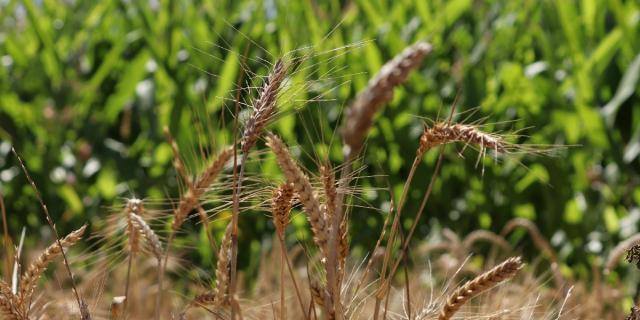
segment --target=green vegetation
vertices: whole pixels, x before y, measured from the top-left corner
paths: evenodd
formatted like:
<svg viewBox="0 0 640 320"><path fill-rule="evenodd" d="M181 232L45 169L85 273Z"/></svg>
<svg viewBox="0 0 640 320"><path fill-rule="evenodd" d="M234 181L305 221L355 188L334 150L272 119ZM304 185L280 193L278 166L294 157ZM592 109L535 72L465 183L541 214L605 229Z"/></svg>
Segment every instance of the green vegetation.
<svg viewBox="0 0 640 320"><path fill-rule="evenodd" d="M604 255L612 245L638 231L640 196L640 5L635 1L474 1L468 0L434 1L208 1L18 1L0 1L0 190L5 199L12 236L26 226L31 234L45 224L35 198L10 151L11 144L21 153L57 222L66 233L86 221L97 221L111 210L109 206L133 195L157 199L178 195L170 148L161 132L167 124L183 149L196 150L198 141L217 146L231 140L236 82L248 71L264 76L277 57L305 46L299 56L312 51L291 80L299 86L320 79L302 99L311 99L315 90L328 96L325 102L290 103L273 129L290 143L341 160L340 144L329 145L333 132L316 128L337 128L343 108L388 59L416 40L427 39L435 48L376 120L364 156L360 188L387 186L398 196L417 147L423 118L443 118L454 103L459 113L478 107L469 122L488 115L486 130L520 133L520 143L575 145L550 157L516 154L496 162L489 156L476 168L476 153L465 151L465 159L449 148L439 182L418 231L418 239L434 228L449 228L463 235L478 228L500 231L507 220L517 216L533 220L571 268L564 271L586 277L591 257ZM356 207L352 213L352 242L367 251L378 236L385 214ZM242 215L242 238L257 240L241 242L241 252L258 252L261 239L274 229L267 217ZM407 202L405 219L415 212L438 154L432 152L416 175L417 186ZM389 199L365 191L357 204L378 209L387 208ZM250 163L248 171L276 175L279 171L271 158L265 164ZM526 253L531 246L524 233L514 233L513 240L522 243ZM251 268L255 263L248 254L241 257L241 267ZM203 165L193 155L185 160L191 169ZM301 157L309 168L315 168L314 156ZM252 94L243 90L239 95L246 102ZM246 84L259 85L260 78ZM215 225L219 232L225 223Z"/></svg>

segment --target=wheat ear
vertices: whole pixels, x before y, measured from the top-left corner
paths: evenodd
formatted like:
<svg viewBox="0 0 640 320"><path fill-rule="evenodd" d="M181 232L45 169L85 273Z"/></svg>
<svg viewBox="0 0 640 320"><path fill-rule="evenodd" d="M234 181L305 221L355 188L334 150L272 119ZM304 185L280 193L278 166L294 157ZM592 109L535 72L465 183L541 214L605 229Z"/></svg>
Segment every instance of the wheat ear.
<svg viewBox="0 0 640 320"><path fill-rule="evenodd" d="M269 133L266 138L267 144L272 150L281 169L288 182L292 184L300 202L303 206L314 234L314 240L319 247L322 253L326 258L327 250L327 241L328 233L325 216L321 210L319 201L313 190L312 186L308 178L292 158L286 146L279 137Z"/></svg>
<svg viewBox="0 0 640 320"><path fill-rule="evenodd" d="M51 262L57 257L62 254L62 248L68 248L80 241L86 229L87 225L83 225L80 229L74 231L59 241L52 244L29 266L27 270L22 276L20 282L19 300L25 311L29 309L32 295L36 287L38 281Z"/></svg>
<svg viewBox="0 0 640 320"><path fill-rule="evenodd" d="M184 222L189 212L197 206L200 197L222 171L225 165L232 156L232 150L228 148L221 151L216 158L195 181L192 188L188 188L187 192L182 196L178 205L174 213L174 220L171 227L172 229L172 234L174 234Z"/></svg>
<svg viewBox="0 0 640 320"><path fill-rule="evenodd" d="M425 42L419 42L407 48L401 53L385 64L374 78L370 80L367 86L356 98L346 112L344 125L342 131L343 138L347 147L346 154L350 156L355 155L361 148L365 137L372 124L374 116L383 105L392 99L394 88L405 81L411 71L416 68L427 54L431 52L432 46Z"/></svg>
<svg viewBox="0 0 640 320"><path fill-rule="evenodd" d="M35 193L42 209L48 224L53 232L58 246L62 256L64 265L71 282L71 287L75 297L81 316L81 320L90 320L91 316L88 310L88 306L80 295L75 284L75 280L65 253L56 226L40 193L29 173L22 159L14 148L12 147L12 151L19 163L27 179Z"/></svg>
<svg viewBox="0 0 640 320"><path fill-rule="evenodd" d="M254 104L254 112L247 122L242 136L241 145L241 150L243 154L248 153L250 149L254 146L258 138L268 123L273 117L276 111L276 98L280 91L280 87L286 75L286 66L282 60L278 60L263 86L258 99Z"/></svg>
<svg viewBox="0 0 640 320"><path fill-rule="evenodd" d="M215 295L217 304L225 304L228 300L229 283L230 271L231 249L232 245L231 236L232 225L230 223L227 227L219 249L218 258L216 269L216 282Z"/></svg>
<svg viewBox="0 0 640 320"><path fill-rule="evenodd" d="M131 215L141 215L144 210L142 200L134 198L128 200L126 206L125 211L127 222L127 232L129 247L130 255L135 257L140 250L140 237L141 235L139 231L135 226Z"/></svg>
<svg viewBox="0 0 640 320"><path fill-rule="evenodd" d="M513 257L504 261L503 263L467 282L462 286L457 289L450 295L442 309L438 318L440 320L448 320L467 302L474 297L487 290L492 288L504 280L512 278L523 266L523 264L520 257Z"/></svg>
<svg viewBox="0 0 640 320"><path fill-rule="evenodd" d="M0 314L3 318L9 320L26 320L27 318L22 314L19 306L20 304L19 300L17 296L13 294L11 287L7 283L0 279Z"/></svg>
<svg viewBox="0 0 640 320"><path fill-rule="evenodd" d="M133 261L140 250L140 242L141 234L140 229L136 227L132 217L134 215L139 215L144 212L144 208L142 200L136 198L128 199L125 210L127 222L127 232L129 248L128 264L125 285L125 291L124 295L125 299L123 302L122 312L126 314L128 310L128 300L129 294L131 273Z"/></svg>
<svg viewBox="0 0 640 320"><path fill-rule="evenodd" d="M161 261L163 249L162 248L162 243L157 235L150 227L141 216L136 214L132 213L131 218L134 227L137 231L138 235L143 235L151 250L151 252L158 261L159 262Z"/></svg>
<svg viewBox="0 0 640 320"><path fill-rule="evenodd" d="M227 304L229 301L228 296L229 276L231 252L231 224L228 224L218 253L218 258L216 272L216 287L212 291L196 295L186 306L180 314L179 319L185 318L187 312L191 307L206 306L219 306Z"/></svg>
<svg viewBox="0 0 640 320"><path fill-rule="evenodd" d="M335 176L331 169L327 166L321 166L320 169L325 198L325 215L328 221L332 221L336 213L338 196L336 184ZM339 223L338 232L338 239L337 243L338 251L338 269L339 283L344 275L345 262L349 252L348 237L347 231L348 227L347 219L343 217Z"/></svg>
<svg viewBox="0 0 640 320"><path fill-rule="evenodd" d="M431 127L425 127L420 139L420 146L417 152L420 157L428 150L434 147L445 144L457 142L462 142L468 145L474 145L478 146L481 156L485 154L487 149L502 153L506 151L510 144L505 141L502 136L496 134L484 132L477 127L478 126L457 123L453 124L446 122L438 122Z"/></svg>
<svg viewBox="0 0 640 320"><path fill-rule="evenodd" d="M285 293L284 283L285 271L286 247L284 241L286 227L289 222L289 215L291 210L293 197L294 194L293 187L290 183L285 183L273 191L272 202L271 208L273 221L279 241L281 251L280 276L280 319L286 320Z"/></svg>
<svg viewBox="0 0 640 320"><path fill-rule="evenodd" d="M615 269L618 264L629 248L630 248L635 244L640 243L640 233L638 233L625 240L619 243L612 249L607 258L605 265L604 273L608 274Z"/></svg>

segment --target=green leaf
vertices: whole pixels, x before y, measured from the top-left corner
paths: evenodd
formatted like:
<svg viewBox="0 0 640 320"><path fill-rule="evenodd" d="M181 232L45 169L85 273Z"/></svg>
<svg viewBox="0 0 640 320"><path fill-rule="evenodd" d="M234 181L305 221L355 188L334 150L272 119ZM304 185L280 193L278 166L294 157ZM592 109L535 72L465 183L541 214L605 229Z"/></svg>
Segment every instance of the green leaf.
<svg viewBox="0 0 640 320"><path fill-rule="evenodd" d="M222 105L226 103L225 99L228 98L237 81L237 77L239 68L239 56L234 52L229 52L224 62L221 73L216 79L217 85L213 94L210 98L211 102L207 108L207 112L216 112Z"/></svg>
<svg viewBox="0 0 640 320"><path fill-rule="evenodd" d="M103 168L100 173L96 182L96 185L101 195L106 199L112 199L117 195L116 186L117 182L115 174L113 170L105 168Z"/></svg>
<svg viewBox="0 0 640 320"><path fill-rule="evenodd" d="M618 218L616 212L614 208L610 206L607 206L603 213L603 217L607 231L611 234L615 234L619 231L620 227L619 219Z"/></svg>
<svg viewBox="0 0 640 320"><path fill-rule="evenodd" d="M66 184L61 187L58 190L60 196L65 202L69 209L75 214L80 214L83 210L83 206L82 202L80 198L74 189L70 185L66 185Z"/></svg>
<svg viewBox="0 0 640 320"><path fill-rule="evenodd" d="M621 28L616 28L607 35L600 43L596 49L589 58L587 62L586 69L591 71L594 76L599 76L610 62L613 56L619 47L621 40L623 36L623 32Z"/></svg>
<svg viewBox="0 0 640 320"><path fill-rule="evenodd" d="M114 123L120 113L129 100L133 100L137 84L144 79L147 74L146 65L149 59L149 53L145 50L138 54L134 60L125 67L125 72L119 80L115 93L108 98L104 110L105 121L110 124Z"/></svg>
<svg viewBox="0 0 640 320"><path fill-rule="evenodd" d="M619 84L614 96L603 108L601 112L605 119L607 125L611 128L614 124L616 115L620 107L638 88L638 81L640 77L640 53L634 59L630 66L627 69L622 79Z"/></svg>

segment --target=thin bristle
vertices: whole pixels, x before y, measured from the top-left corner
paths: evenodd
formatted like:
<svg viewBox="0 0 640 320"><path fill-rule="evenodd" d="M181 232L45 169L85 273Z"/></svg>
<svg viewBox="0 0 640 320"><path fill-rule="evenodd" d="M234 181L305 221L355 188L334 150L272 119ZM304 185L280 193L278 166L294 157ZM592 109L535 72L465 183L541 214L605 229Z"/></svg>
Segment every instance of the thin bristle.
<svg viewBox="0 0 640 320"><path fill-rule="evenodd" d="M298 196L300 202L303 206L314 234L314 239L324 256L326 256L327 250L327 246L328 232L325 218L321 210L319 201L315 194L308 178L298 166L291 156L285 144L276 136L272 134L268 134L267 139L267 144L272 150L280 167L288 181L292 184Z"/></svg>
<svg viewBox="0 0 640 320"><path fill-rule="evenodd" d="M58 243L53 243L31 264L23 275L20 281L20 291L18 296L21 303L26 310L28 310L32 295L37 285L38 281L51 262L62 253L62 252ZM64 238L60 240L60 245L65 248L67 248L73 245L80 240L87 226L86 224L79 229L72 232Z"/></svg>
<svg viewBox="0 0 640 320"><path fill-rule="evenodd" d="M245 154L254 146L261 133L272 118L276 111L276 99L285 76L286 72L286 67L282 60L278 60L273 70L269 75L263 86L258 99L254 105L254 112L247 122L242 136L241 145L241 151Z"/></svg>
<svg viewBox="0 0 640 320"><path fill-rule="evenodd" d="M294 192L292 184L288 183L284 183L276 189L274 190L272 200L272 211L273 221L276 228L278 235L282 237L284 235L285 229L289 221L289 215L292 207L292 203Z"/></svg>
<svg viewBox="0 0 640 320"><path fill-rule="evenodd" d="M144 220L142 217L134 213L131 213L131 219L133 223L134 228L136 229L138 234L143 235L147 242L150 248L152 253L156 259L161 260L163 250L162 245L159 238L156 234Z"/></svg>
<svg viewBox="0 0 640 320"><path fill-rule="evenodd" d="M397 86L405 81L411 71L419 66L425 55L431 52L432 46L425 42L419 42L407 48L401 53L385 64L374 78L371 79L366 89L360 93L346 112L346 116L342 132L343 138L345 143L348 148L347 155L352 155L358 152L362 146L365 137L372 124L373 118L379 109L393 97L393 89Z"/></svg>
<svg viewBox="0 0 640 320"><path fill-rule="evenodd" d="M487 290L492 288L501 282L514 276L523 266L523 264L520 257L512 257L490 270L467 282L462 286L457 289L450 295L442 309L439 316L438 320L448 320L467 302L474 297Z"/></svg>

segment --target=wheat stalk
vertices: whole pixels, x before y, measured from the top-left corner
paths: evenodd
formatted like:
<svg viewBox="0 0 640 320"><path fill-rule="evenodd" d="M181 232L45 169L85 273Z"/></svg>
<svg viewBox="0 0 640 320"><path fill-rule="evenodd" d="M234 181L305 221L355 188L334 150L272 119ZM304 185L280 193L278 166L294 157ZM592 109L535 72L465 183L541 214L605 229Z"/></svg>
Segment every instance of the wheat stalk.
<svg viewBox="0 0 640 320"><path fill-rule="evenodd" d="M20 289L18 296L20 304L26 312L29 308L31 301L32 294L37 286L38 281L51 262L57 257L63 253L62 248L66 248L70 247L81 240L83 234L86 229L87 225L83 225L80 229L74 231L61 240L50 245L28 268L22 276L20 282Z"/></svg>
<svg viewBox="0 0 640 320"><path fill-rule="evenodd" d="M467 282L462 286L458 288L451 294L442 308L438 320L448 320L465 304L474 297L487 290L492 288L501 282L514 276L524 266L520 257L513 257L504 261L503 263Z"/></svg>
<svg viewBox="0 0 640 320"><path fill-rule="evenodd" d="M314 240L320 249L322 254L326 257L327 251L327 241L328 233L325 216L321 210L319 201L308 178L292 158L286 146L279 137L269 133L266 138L267 144L272 150L281 169L288 182L292 184L298 196L300 202L303 206L314 234Z"/></svg>

